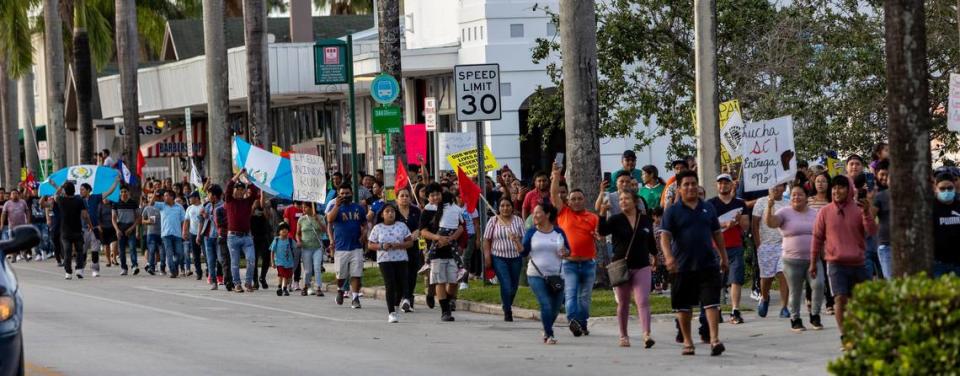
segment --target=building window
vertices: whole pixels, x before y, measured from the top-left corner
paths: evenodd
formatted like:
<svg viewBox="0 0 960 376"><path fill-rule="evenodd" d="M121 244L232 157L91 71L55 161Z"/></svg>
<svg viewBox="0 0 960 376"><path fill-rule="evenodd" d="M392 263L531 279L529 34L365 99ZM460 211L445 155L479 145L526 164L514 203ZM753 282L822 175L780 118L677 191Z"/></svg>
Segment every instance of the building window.
<svg viewBox="0 0 960 376"><path fill-rule="evenodd" d="M512 94L512 87L511 83L501 83L500 88L500 92L501 96L511 96Z"/></svg>
<svg viewBox="0 0 960 376"><path fill-rule="evenodd" d="M523 38L524 36L524 25L522 24L511 24L510 27L510 37L513 38Z"/></svg>
<svg viewBox="0 0 960 376"><path fill-rule="evenodd" d="M552 37L557 35L557 26L554 22L550 21L548 21L546 25L546 33L548 37Z"/></svg>

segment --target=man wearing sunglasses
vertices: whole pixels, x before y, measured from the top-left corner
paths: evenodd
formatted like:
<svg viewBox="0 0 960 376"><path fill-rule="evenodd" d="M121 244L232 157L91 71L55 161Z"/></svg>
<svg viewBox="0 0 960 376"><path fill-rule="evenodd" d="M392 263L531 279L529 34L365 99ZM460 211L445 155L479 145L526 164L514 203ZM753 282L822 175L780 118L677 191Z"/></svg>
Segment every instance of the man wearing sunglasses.
<svg viewBox="0 0 960 376"><path fill-rule="evenodd" d="M960 252L957 252L956 244L960 243L960 202L957 198L957 177L949 173L939 173L935 178L935 185L936 201L933 208L934 220L934 237L935 241L934 268L933 274L935 278L945 274L953 273L960 276Z"/></svg>

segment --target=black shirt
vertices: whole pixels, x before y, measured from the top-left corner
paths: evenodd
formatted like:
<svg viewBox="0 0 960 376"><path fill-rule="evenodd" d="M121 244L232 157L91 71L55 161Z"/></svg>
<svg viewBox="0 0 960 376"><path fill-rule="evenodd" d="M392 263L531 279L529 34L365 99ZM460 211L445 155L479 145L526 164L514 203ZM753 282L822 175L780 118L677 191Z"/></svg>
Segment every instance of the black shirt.
<svg viewBox="0 0 960 376"><path fill-rule="evenodd" d="M877 236L880 245L890 245L890 214L891 210L890 201L890 194L889 190L884 190L875 195L873 205L877 210L877 216L879 220L878 232Z"/></svg>
<svg viewBox="0 0 960 376"><path fill-rule="evenodd" d="M424 230L424 229L434 234L440 234L439 221L434 221L434 218L438 215L438 210L423 210L420 216L420 220L419 229ZM438 247L434 248L434 241L430 240L427 240L427 246L428 250L433 250L430 259L449 259L455 257L453 256L454 250L453 243L444 247Z"/></svg>
<svg viewBox="0 0 960 376"><path fill-rule="evenodd" d="M656 245L652 222L649 216L645 215L638 216L637 229L633 228L625 214L620 213L609 218L600 217L599 234L603 236L612 235L612 242L614 250L613 260L619 260L627 256L628 247L632 248L627 259L628 269L641 269L650 265L649 255L656 255ZM634 236L632 247L629 243Z"/></svg>
<svg viewBox="0 0 960 376"><path fill-rule="evenodd" d="M713 235L720 230L717 214L713 206L699 200L695 208L690 208L681 201L667 207L662 219L661 226L662 231L671 234L672 240L671 248L678 267L679 272L718 270L718 258L713 245Z"/></svg>
<svg viewBox="0 0 960 376"><path fill-rule="evenodd" d="M934 221L935 261L957 265L960 265L960 248L956 245L960 244L960 201L955 200L951 205L944 204L937 200L933 206Z"/></svg>
<svg viewBox="0 0 960 376"><path fill-rule="evenodd" d="M56 199L59 206L60 222L60 230L63 235L81 235L83 230L81 217L86 208L84 201L80 197L75 196L64 196Z"/></svg>

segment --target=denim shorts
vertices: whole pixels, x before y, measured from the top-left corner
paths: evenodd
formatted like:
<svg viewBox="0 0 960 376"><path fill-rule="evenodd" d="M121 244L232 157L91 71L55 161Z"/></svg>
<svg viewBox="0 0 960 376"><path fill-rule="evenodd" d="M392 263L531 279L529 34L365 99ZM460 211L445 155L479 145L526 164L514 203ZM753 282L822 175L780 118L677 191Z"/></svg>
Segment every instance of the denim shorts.
<svg viewBox="0 0 960 376"><path fill-rule="evenodd" d="M870 277L866 268L864 265L856 266L850 266L834 264L827 262L827 277L828 275L831 291L833 296L851 296L853 288L858 284L862 282L867 281Z"/></svg>
<svg viewBox="0 0 960 376"><path fill-rule="evenodd" d="M726 284L736 284L741 286L745 284L745 278L744 251L742 247L734 247L726 249L729 265L729 271L726 277Z"/></svg>

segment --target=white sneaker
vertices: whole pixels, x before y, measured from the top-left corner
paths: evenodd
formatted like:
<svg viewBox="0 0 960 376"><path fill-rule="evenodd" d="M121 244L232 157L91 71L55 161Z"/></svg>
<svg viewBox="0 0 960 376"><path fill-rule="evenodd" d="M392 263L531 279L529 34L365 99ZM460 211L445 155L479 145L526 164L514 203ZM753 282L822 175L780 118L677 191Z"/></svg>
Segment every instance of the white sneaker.
<svg viewBox="0 0 960 376"><path fill-rule="evenodd" d="M469 285L467 283L463 282L462 281L459 285L459 290L464 290L468 289Z"/></svg>
<svg viewBox="0 0 960 376"><path fill-rule="evenodd" d="M399 320L398 314L394 312L395 313L390 313L388 316L388 323L397 323Z"/></svg>
<svg viewBox="0 0 960 376"><path fill-rule="evenodd" d="M401 303L401 309L404 313L408 313L413 312L413 309L411 304L409 300L407 299L403 299Z"/></svg>
<svg viewBox="0 0 960 376"><path fill-rule="evenodd" d="M99 277L99 272L97 271L93 271L92 274L93 277L95 278Z"/></svg>
<svg viewBox="0 0 960 376"><path fill-rule="evenodd" d="M315 293L315 292L314 288L311 287L307 289L307 295L314 295Z"/></svg>
<svg viewBox="0 0 960 376"><path fill-rule="evenodd" d="M65 280L72 280L73 275L69 273L65 273Z"/></svg>

